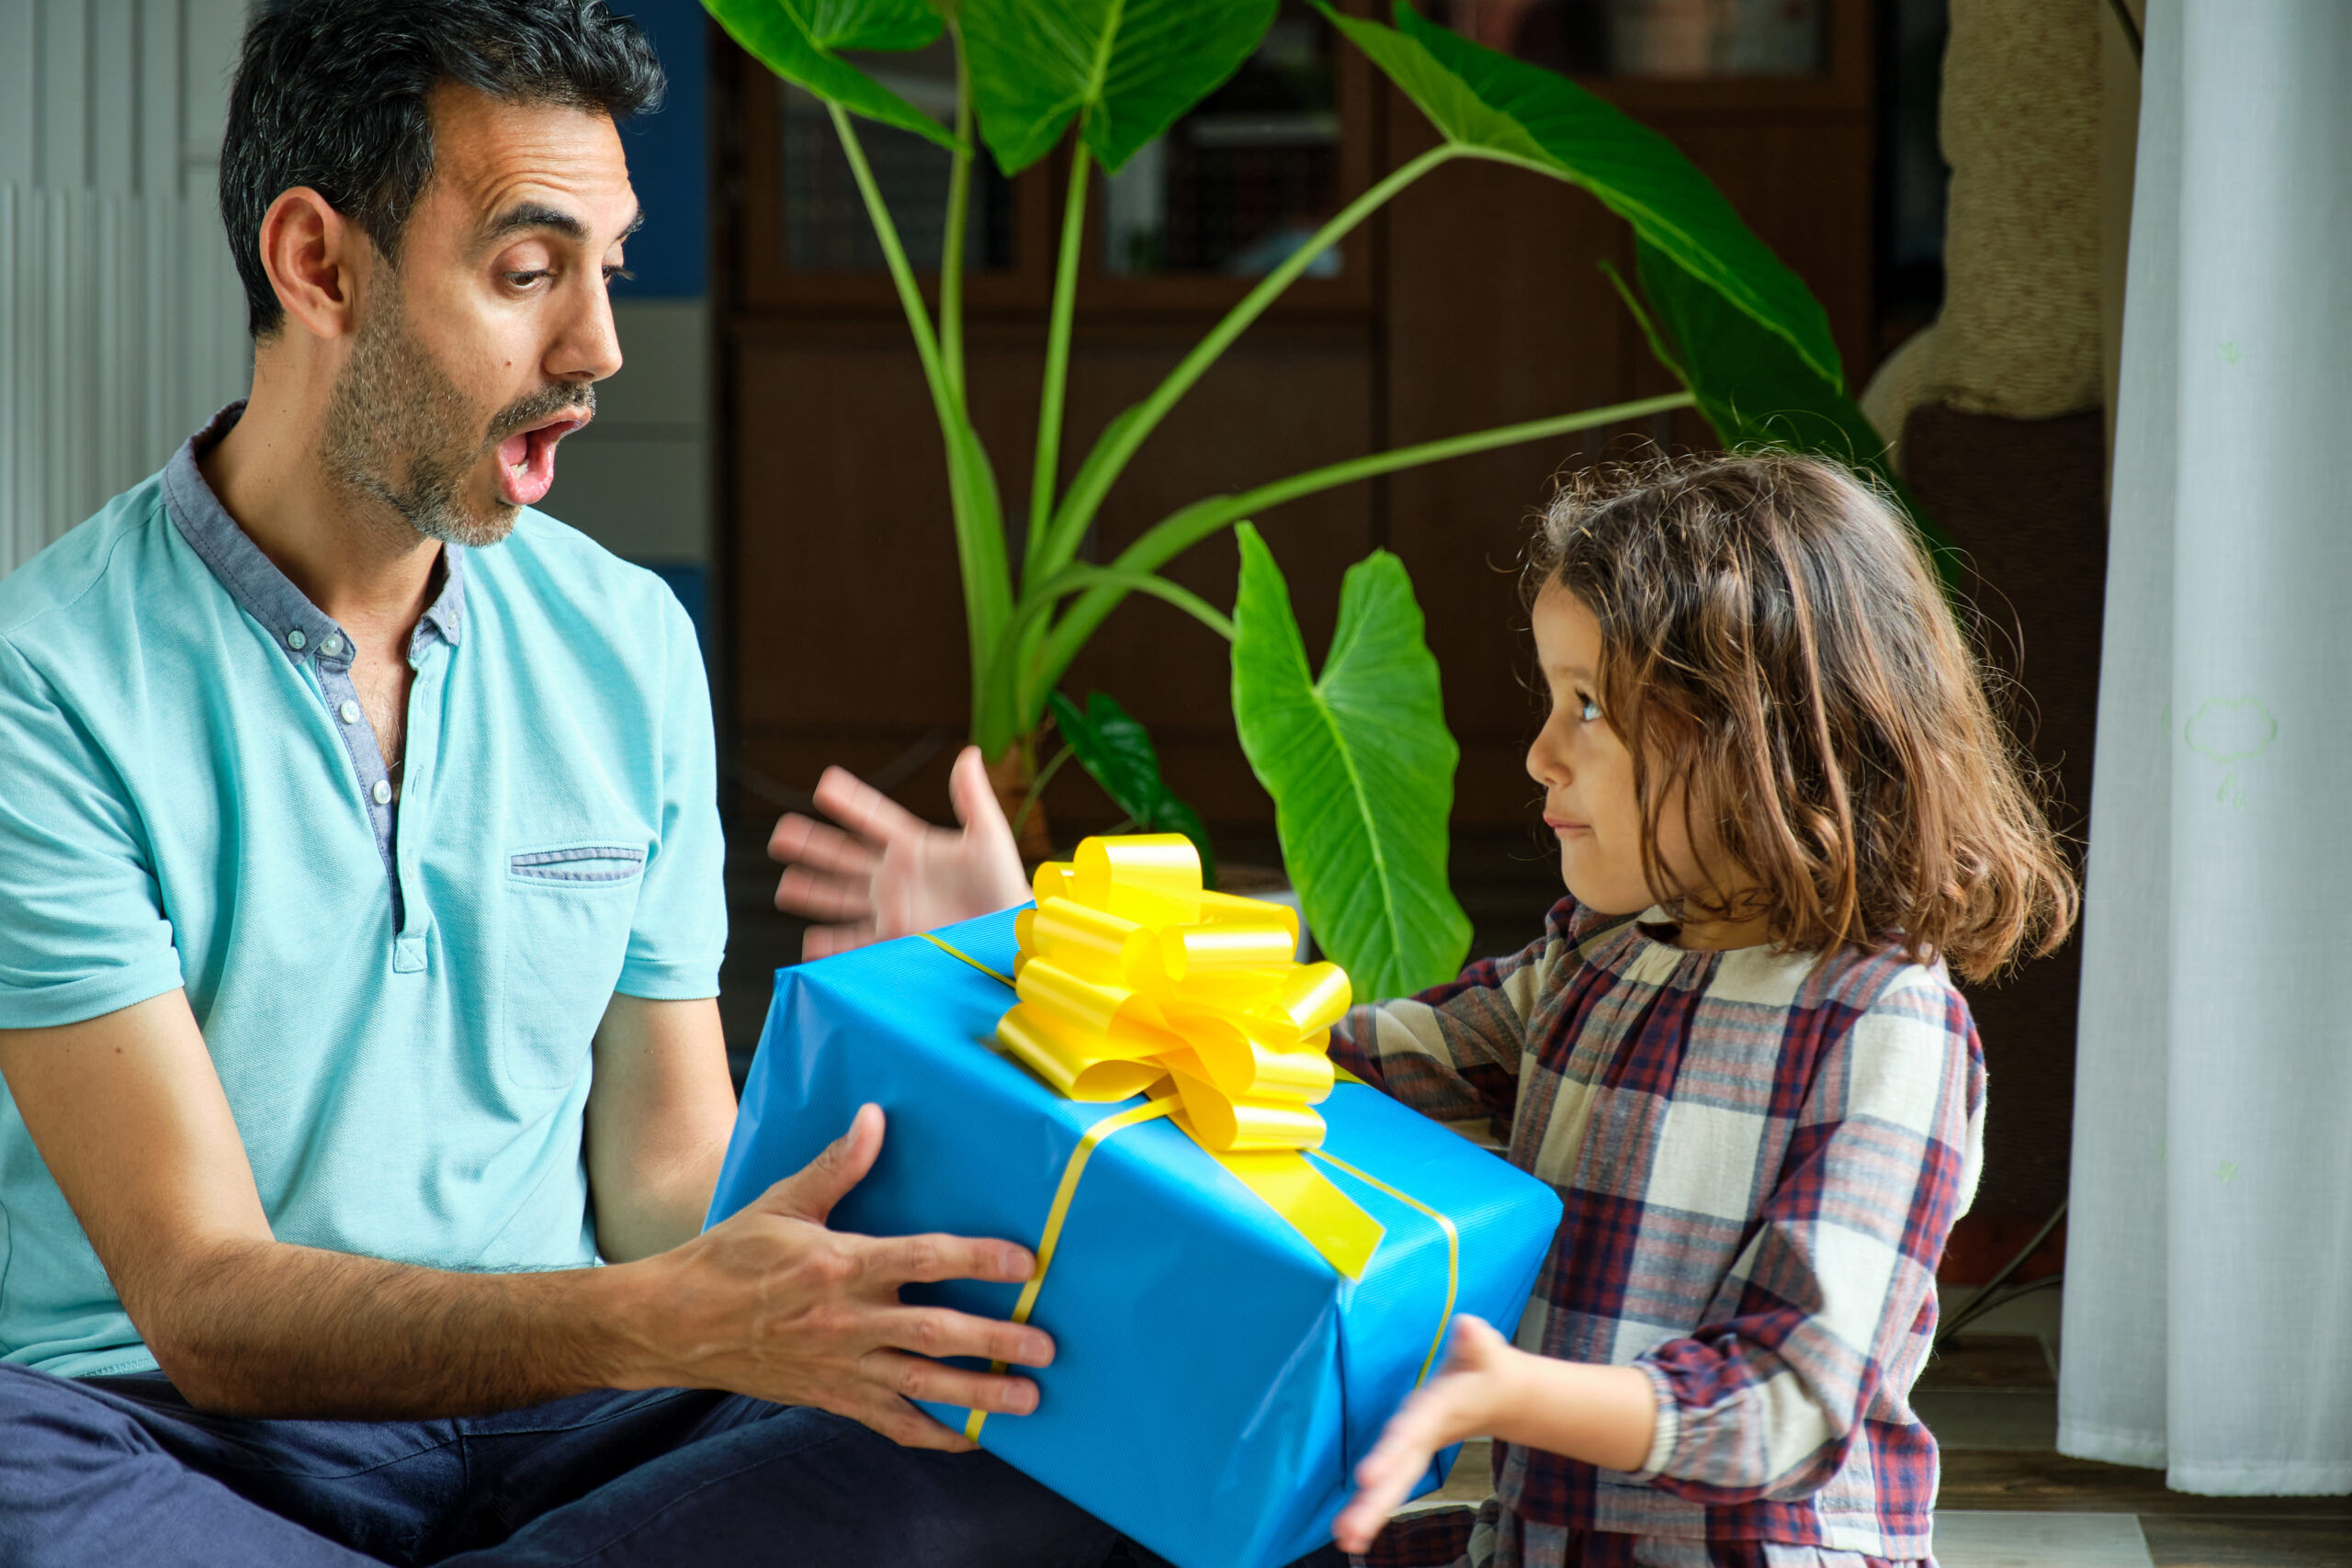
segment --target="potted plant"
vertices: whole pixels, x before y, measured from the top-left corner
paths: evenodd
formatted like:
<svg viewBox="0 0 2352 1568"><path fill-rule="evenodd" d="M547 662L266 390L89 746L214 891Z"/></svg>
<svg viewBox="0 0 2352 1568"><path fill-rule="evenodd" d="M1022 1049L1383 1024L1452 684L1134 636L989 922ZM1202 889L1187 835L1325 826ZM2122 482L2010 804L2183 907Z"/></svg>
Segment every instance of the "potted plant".
<svg viewBox="0 0 2352 1568"><path fill-rule="evenodd" d="M1138 828L1187 832L1210 854L1199 818L1166 790L1144 729L1102 693L1080 705L1058 689L1071 660L1125 596L1142 592L1178 606L1230 645L1234 714L1245 754L1275 803L1282 850L1308 923L1367 998L1400 994L1452 976L1464 956L1470 930L1445 878L1455 749L1443 722L1436 668L1402 563L1380 550L1347 572L1333 642L1319 672L1311 665L1278 567L1248 519L1293 498L1424 463L1696 406L1724 442L1794 444L1883 469L1882 446L1849 399L1823 308L1672 144L1566 78L1467 41L1397 1L1393 25L1317 7L1436 124L1441 143L1379 179L1268 272L1145 400L1117 415L1062 485L1064 402L1091 169L1114 174L1241 66L1275 19L1278 0L705 0L708 9L747 51L825 103L904 310L944 444L953 529L964 585L971 686L970 733L1032 848L1045 840L1036 797L1054 769L1074 756ZM1407 186L1461 159L1502 162L1582 186L1634 228L1636 276L1611 278L1683 391L1377 452L1183 507L1148 529L1106 563L1081 558L1082 542L1129 459L1221 354L1315 261ZM1068 141L1071 143L1027 503L1008 520L993 464L967 416L962 267L974 160L986 151L1009 178ZM859 117L929 138L952 156L935 318L926 302L858 138ZM957 90L952 124L933 118L854 65L845 54L922 50L945 32L956 52ZM1242 575L1231 615L1160 573L1170 559L1228 528L1237 531ZM1024 530L1016 580L1007 526ZM1049 727L1063 749L1042 756Z"/></svg>

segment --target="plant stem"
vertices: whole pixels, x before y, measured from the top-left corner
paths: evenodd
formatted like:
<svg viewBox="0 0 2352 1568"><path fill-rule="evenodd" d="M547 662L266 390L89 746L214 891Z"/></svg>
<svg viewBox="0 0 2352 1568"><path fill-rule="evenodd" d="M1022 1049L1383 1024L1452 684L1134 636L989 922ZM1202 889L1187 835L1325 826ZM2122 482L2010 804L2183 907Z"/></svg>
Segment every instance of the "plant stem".
<svg viewBox="0 0 2352 1568"><path fill-rule="evenodd" d="M914 338L944 434L950 435L950 416L956 406L950 394L932 322L887 206L873 177L859 140L846 112L839 104L829 102L827 107L871 221Z"/></svg>
<svg viewBox="0 0 2352 1568"><path fill-rule="evenodd" d="M1046 788L1055 774L1074 754L1074 748L1066 744L1035 777L1018 810L1011 820L1010 826L1012 836L1017 840Z"/></svg>
<svg viewBox="0 0 2352 1568"><path fill-rule="evenodd" d="M997 662L990 664L989 682L1001 682L1009 671L1003 661L1035 649L1037 640L1030 635L1063 598L1100 586L1114 586L1155 596L1193 616L1229 643L1238 635L1234 622L1194 592L1156 573L1137 573L1084 564L1067 567L1051 581L1027 591L998 644Z"/></svg>
<svg viewBox="0 0 2352 1568"><path fill-rule="evenodd" d="M1084 217L1090 175L1089 153L1081 136L1074 139L1063 218L1038 421L1023 581L1038 581L1041 555L1051 521L1058 464L1076 288L1084 233Z"/></svg>
<svg viewBox="0 0 2352 1568"><path fill-rule="evenodd" d="M1068 497L1055 517L1042 550L1031 551L1043 574L1067 565L1102 502L1129 459L1159 422L1227 349L1313 261L1401 190L1445 162L1464 154L1464 148L1449 141L1424 153L1396 170L1359 197L1265 277L1202 340L1149 397Z"/></svg>
<svg viewBox="0 0 2352 1568"><path fill-rule="evenodd" d="M966 445L978 446L970 434L959 393L950 385L916 279L847 113L837 104L828 103L829 112L874 228L915 341L945 447L952 515L964 593L972 687L972 719L976 739L983 732L987 695L983 677L1000 625L1011 617L1012 606L1001 520L990 521L991 503L976 490L985 480L973 473Z"/></svg>
<svg viewBox="0 0 2352 1568"><path fill-rule="evenodd" d="M968 67L964 55L959 28L951 21L948 28L956 57L957 83L956 130L960 150L954 153L940 263L940 334L942 365L957 408L967 408L962 315L964 255L975 144Z"/></svg>
<svg viewBox="0 0 2352 1568"><path fill-rule="evenodd" d="M1025 716L1039 703L1097 626L1128 592L1144 584L1128 579L1142 579L1190 547L1245 517L1299 496L1408 468L1515 444L1637 419L1695 404L1695 399L1685 391L1431 441L1327 466L1233 496L1209 498L1182 510L1149 528L1106 568L1095 569L1104 573L1055 625L1032 668L1024 672L1016 712Z"/></svg>
<svg viewBox="0 0 2352 1568"><path fill-rule="evenodd" d="M1235 623L1193 592L1157 573L1137 573L1118 569L1081 565L1065 568L1052 584L1038 592L1038 599L1048 604L1074 592L1099 586L1122 588L1155 596L1193 616L1229 643L1238 636Z"/></svg>

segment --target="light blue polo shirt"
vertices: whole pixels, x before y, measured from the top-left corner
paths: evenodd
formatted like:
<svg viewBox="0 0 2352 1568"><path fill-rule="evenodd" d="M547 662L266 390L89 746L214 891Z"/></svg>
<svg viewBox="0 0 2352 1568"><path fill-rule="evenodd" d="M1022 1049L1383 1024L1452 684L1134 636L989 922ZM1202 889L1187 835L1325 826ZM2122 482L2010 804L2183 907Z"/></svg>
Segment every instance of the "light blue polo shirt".
<svg viewBox="0 0 2352 1568"><path fill-rule="evenodd" d="M184 986L233 1111L274 1235L290 1243L469 1271L580 1266L596 1254L582 1144L594 1031L615 992L661 1000L715 997L726 927L711 717L703 668L689 619L663 583L527 508L508 540L487 550L446 548L437 593L409 649L414 675L399 797L351 684L349 637L281 575L219 505L195 459L242 412L233 405L152 477L0 582L0 1029L81 1021ZM6 1092L0 1089L0 1359L76 1376L153 1367Z"/></svg>

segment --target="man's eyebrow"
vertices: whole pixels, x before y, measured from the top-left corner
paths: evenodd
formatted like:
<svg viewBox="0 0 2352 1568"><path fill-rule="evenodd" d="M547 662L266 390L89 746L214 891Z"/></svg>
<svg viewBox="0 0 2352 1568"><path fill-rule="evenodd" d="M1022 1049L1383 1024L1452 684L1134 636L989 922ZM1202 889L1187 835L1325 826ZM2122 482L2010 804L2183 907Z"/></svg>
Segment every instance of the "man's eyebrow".
<svg viewBox="0 0 2352 1568"><path fill-rule="evenodd" d="M492 244L515 232L533 230L549 230L580 243L589 238L585 225L574 214L541 202L525 201L509 208L490 220L484 229L484 242ZM644 214L640 206L617 238L626 239L644 225Z"/></svg>

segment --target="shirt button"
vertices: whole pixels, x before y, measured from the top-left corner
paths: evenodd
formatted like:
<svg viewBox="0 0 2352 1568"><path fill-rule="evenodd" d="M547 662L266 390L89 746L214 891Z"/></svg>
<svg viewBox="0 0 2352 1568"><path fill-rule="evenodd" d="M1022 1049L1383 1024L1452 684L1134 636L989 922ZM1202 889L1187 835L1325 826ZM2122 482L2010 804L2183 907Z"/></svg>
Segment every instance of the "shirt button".
<svg viewBox="0 0 2352 1568"><path fill-rule="evenodd" d="M344 640L338 634L330 634L322 644L322 652L331 658L339 657L344 649Z"/></svg>
<svg viewBox="0 0 2352 1568"><path fill-rule="evenodd" d="M345 725L356 724L361 716L361 709L355 700L346 699L341 705L338 710L338 716Z"/></svg>
<svg viewBox="0 0 2352 1568"><path fill-rule="evenodd" d="M286 640L288 647L297 651L302 650L307 645L308 640L305 634L298 627L287 633Z"/></svg>
<svg viewBox="0 0 2352 1568"><path fill-rule="evenodd" d="M391 797L391 789L388 781L379 779L372 787L371 795L376 804L380 806L389 804Z"/></svg>

